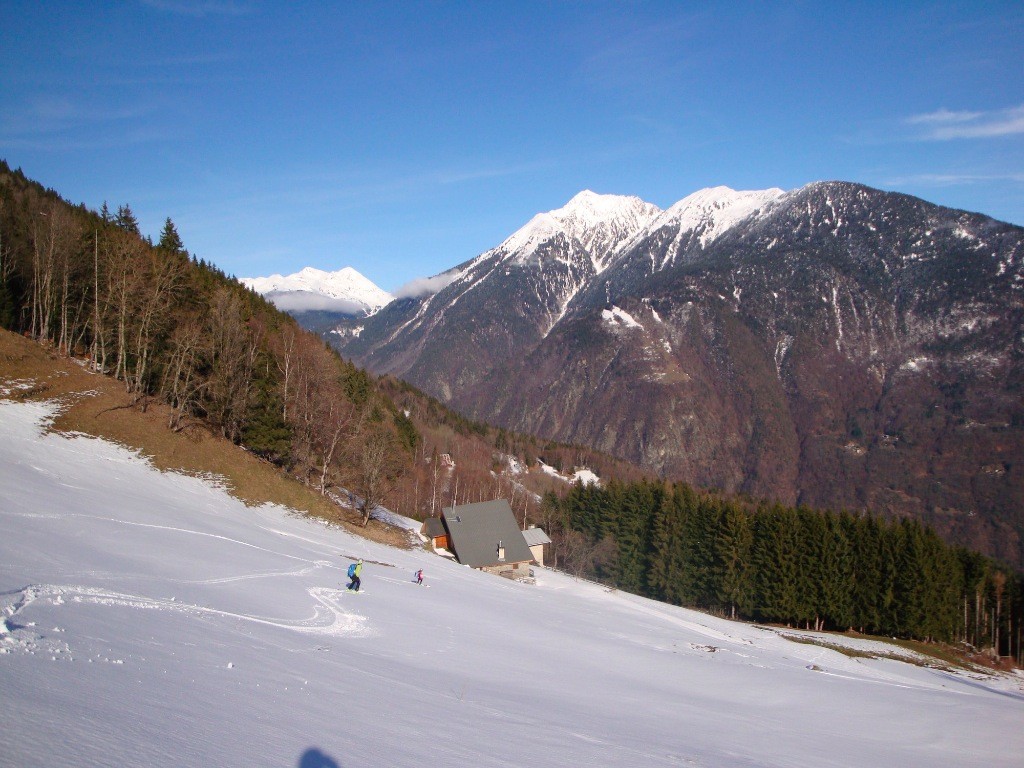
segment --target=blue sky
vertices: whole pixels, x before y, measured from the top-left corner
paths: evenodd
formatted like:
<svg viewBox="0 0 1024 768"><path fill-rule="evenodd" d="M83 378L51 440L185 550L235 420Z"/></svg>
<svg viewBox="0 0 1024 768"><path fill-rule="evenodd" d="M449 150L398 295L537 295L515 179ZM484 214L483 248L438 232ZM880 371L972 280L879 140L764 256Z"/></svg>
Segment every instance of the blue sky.
<svg viewBox="0 0 1024 768"><path fill-rule="evenodd" d="M1011 3L416 2L269 3L256 0L155 0L89 3L3 1L0 13L0 157L75 203L133 207L144 232L156 236L170 215L190 251L239 277L353 266L386 290L441 271L496 245L537 212L559 207L580 190L636 195L664 208L700 188L722 184L738 189L793 188L824 178L857 181L1024 225L1024 4Z"/></svg>

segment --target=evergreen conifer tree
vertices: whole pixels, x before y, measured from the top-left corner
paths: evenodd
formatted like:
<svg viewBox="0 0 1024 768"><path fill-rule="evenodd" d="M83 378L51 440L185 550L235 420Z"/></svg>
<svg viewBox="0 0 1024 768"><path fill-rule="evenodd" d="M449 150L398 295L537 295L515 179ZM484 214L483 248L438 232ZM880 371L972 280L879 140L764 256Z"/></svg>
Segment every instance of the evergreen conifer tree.
<svg viewBox="0 0 1024 768"><path fill-rule="evenodd" d="M157 247L164 250L177 254L186 252L182 241L171 218L167 217L158 242Z"/></svg>
<svg viewBox="0 0 1024 768"><path fill-rule="evenodd" d="M127 231L138 236L141 236L138 220L128 204L120 206L114 219L114 224Z"/></svg>
<svg viewBox="0 0 1024 768"><path fill-rule="evenodd" d="M753 531L750 516L735 503L725 503L719 519L718 534L716 541L717 559L721 571L717 586L717 599L729 612L730 617L749 616L753 610L754 596L752 573L750 566L751 549L753 542Z"/></svg>
<svg viewBox="0 0 1024 768"><path fill-rule="evenodd" d="M642 592L646 586L647 556L650 544L649 530L660 502L660 490L656 485L646 482L631 484L621 488L620 502L617 515L617 528L615 535L618 546L618 570L616 576L616 583L620 588L633 592Z"/></svg>
<svg viewBox="0 0 1024 768"><path fill-rule="evenodd" d="M757 574L757 594L758 612L764 619L792 623L798 617L800 573L798 531L795 512L777 504L767 509L759 511L755 519L754 538L752 549L752 558Z"/></svg>
<svg viewBox="0 0 1024 768"><path fill-rule="evenodd" d="M844 630L854 626L853 610L855 585L855 564L853 548L850 535L852 518L848 513L837 515L826 515L825 520L827 532L823 554L824 564L822 570L824 582L821 592L824 601L820 609L824 618L833 629Z"/></svg>

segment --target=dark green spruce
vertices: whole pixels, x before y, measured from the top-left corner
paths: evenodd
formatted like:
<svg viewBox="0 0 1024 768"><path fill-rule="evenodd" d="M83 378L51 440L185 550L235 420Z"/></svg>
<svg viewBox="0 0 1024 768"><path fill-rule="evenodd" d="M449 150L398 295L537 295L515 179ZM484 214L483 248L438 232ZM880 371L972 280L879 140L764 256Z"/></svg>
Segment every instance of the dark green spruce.
<svg viewBox="0 0 1024 768"><path fill-rule="evenodd" d="M876 517L789 507L699 492L687 485L644 482L576 485L562 497L551 492L544 500L551 513L568 530L584 537L589 545L567 553L563 567L619 588L671 603L695 607L736 618L823 630L837 630L949 643L963 642L978 648L998 648L1000 655L1018 656L1022 618L1022 576L982 555L945 544L933 530L916 520L885 521Z"/></svg>

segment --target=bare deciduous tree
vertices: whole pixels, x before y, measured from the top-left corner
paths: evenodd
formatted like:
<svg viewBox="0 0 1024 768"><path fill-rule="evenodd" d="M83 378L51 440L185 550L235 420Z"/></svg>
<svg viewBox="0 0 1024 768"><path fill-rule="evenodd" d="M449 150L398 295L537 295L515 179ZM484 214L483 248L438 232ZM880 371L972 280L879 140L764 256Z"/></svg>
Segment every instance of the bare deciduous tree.
<svg viewBox="0 0 1024 768"><path fill-rule="evenodd" d="M136 298L142 271L140 267L144 245L138 238L120 229L112 229L107 232L102 242L103 269L105 280L102 306L98 313L103 319L103 327L97 330L106 339L101 344L101 365L105 370L108 345L115 357L113 375L126 382L126 388L131 388L129 350Z"/></svg>
<svg viewBox="0 0 1024 768"><path fill-rule="evenodd" d="M345 440L351 440L353 436L355 408L345 397L336 379L329 379L317 388L315 400L315 428L312 433L314 446L320 462L320 489L322 494L326 494L329 484L333 484L333 478L329 481L329 475L336 475L339 468L338 462L341 455L339 448Z"/></svg>
<svg viewBox="0 0 1024 768"><path fill-rule="evenodd" d="M66 325L66 315L62 311L68 297L72 264L72 253L79 228L78 223L65 206L49 202L35 204L40 207L33 215L31 265L31 334L38 340L54 340L54 325L59 324L63 316ZM66 333L66 327L59 327L62 335Z"/></svg>
<svg viewBox="0 0 1024 768"><path fill-rule="evenodd" d="M376 427L370 427L367 433L352 443L348 462L350 475L349 484L354 492L361 498L359 505L362 518L361 523L366 526L373 511L384 502L386 496L393 488L404 466L402 451L395 438L390 432Z"/></svg>
<svg viewBox="0 0 1024 768"><path fill-rule="evenodd" d="M224 436L236 442L240 439L243 423L251 401L255 360L260 341L250 330L245 321L242 303L237 292L222 287L214 296L207 328L210 341L210 360L211 370L208 389L209 412L215 423L219 425Z"/></svg>
<svg viewBox="0 0 1024 768"><path fill-rule="evenodd" d="M315 471L318 476L318 486L323 494L334 481L333 470L339 458L338 447L351 434L354 418L354 410L344 393L339 380L340 373L337 358L311 335L287 328L273 343L278 362L278 369L282 376L283 414L293 433L292 456L299 474L308 480Z"/></svg>
<svg viewBox="0 0 1024 768"><path fill-rule="evenodd" d="M184 273L185 264L177 254L170 254L160 249L148 248L142 250L138 263L142 274L138 276L135 296L133 366L131 389L137 396L147 392L155 338L166 330Z"/></svg>
<svg viewBox="0 0 1024 768"><path fill-rule="evenodd" d="M1000 626L1002 619L1002 603L1007 580L1006 574L1001 571L995 571L992 575L992 582L995 601L993 627L993 655L997 657L1000 655Z"/></svg>
<svg viewBox="0 0 1024 768"><path fill-rule="evenodd" d="M177 326L171 336L169 346L169 354L161 387L162 394L171 407L168 427L176 432L182 428L184 418L192 413L206 384L199 372L208 355L207 335L205 324L196 317Z"/></svg>
<svg viewBox="0 0 1024 768"><path fill-rule="evenodd" d="M289 418L289 399L292 393L292 375L294 368L296 356L296 348L299 340L303 335L295 326L288 324L272 340L275 353L275 360L282 377L283 395L282 399L283 407L282 419L287 423Z"/></svg>

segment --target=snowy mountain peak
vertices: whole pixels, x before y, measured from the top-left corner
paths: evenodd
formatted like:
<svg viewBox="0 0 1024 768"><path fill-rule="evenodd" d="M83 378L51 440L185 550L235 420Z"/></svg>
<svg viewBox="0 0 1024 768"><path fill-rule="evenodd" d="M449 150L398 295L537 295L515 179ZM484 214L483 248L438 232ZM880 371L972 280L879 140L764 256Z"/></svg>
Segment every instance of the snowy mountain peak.
<svg viewBox="0 0 1024 768"><path fill-rule="evenodd" d="M523 255L532 253L541 245L565 230L560 221L554 217L552 213L538 213L529 222L506 239L499 247L509 253L515 253Z"/></svg>
<svg viewBox="0 0 1024 768"><path fill-rule="evenodd" d="M667 226L678 227L681 233L698 231L702 245L706 245L737 223L760 210L785 193L779 188L751 191L736 191L724 185L700 190L684 198L663 212L651 226L652 231Z"/></svg>
<svg viewBox="0 0 1024 768"><path fill-rule="evenodd" d="M273 301L278 308L287 311L327 310L353 314L373 315L392 300L393 296L380 288L356 270L348 266L332 273L312 267L306 267L298 272L285 276L275 274L268 277L238 278L242 284Z"/></svg>
<svg viewBox="0 0 1024 768"><path fill-rule="evenodd" d="M634 196L604 195L584 189L560 208L534 216L526 225L503 242L500 248L522 260L532 256L540 246L561 234L582 244L588 251L598 273L606 266L610 255L635 234L648 226L661 211L658 207Z"/></svg>
<svg viewBox="0 0 1024 768"><path fill-rule="evenodd" d="M598 194L588 190L583 190L572 198L562 208L552 211L551 215L564 222L571 222L579 226L593 227L603 223L618 220L633 220L654 213L661 212L656 207L635 196L611 195Z"/></svg>

